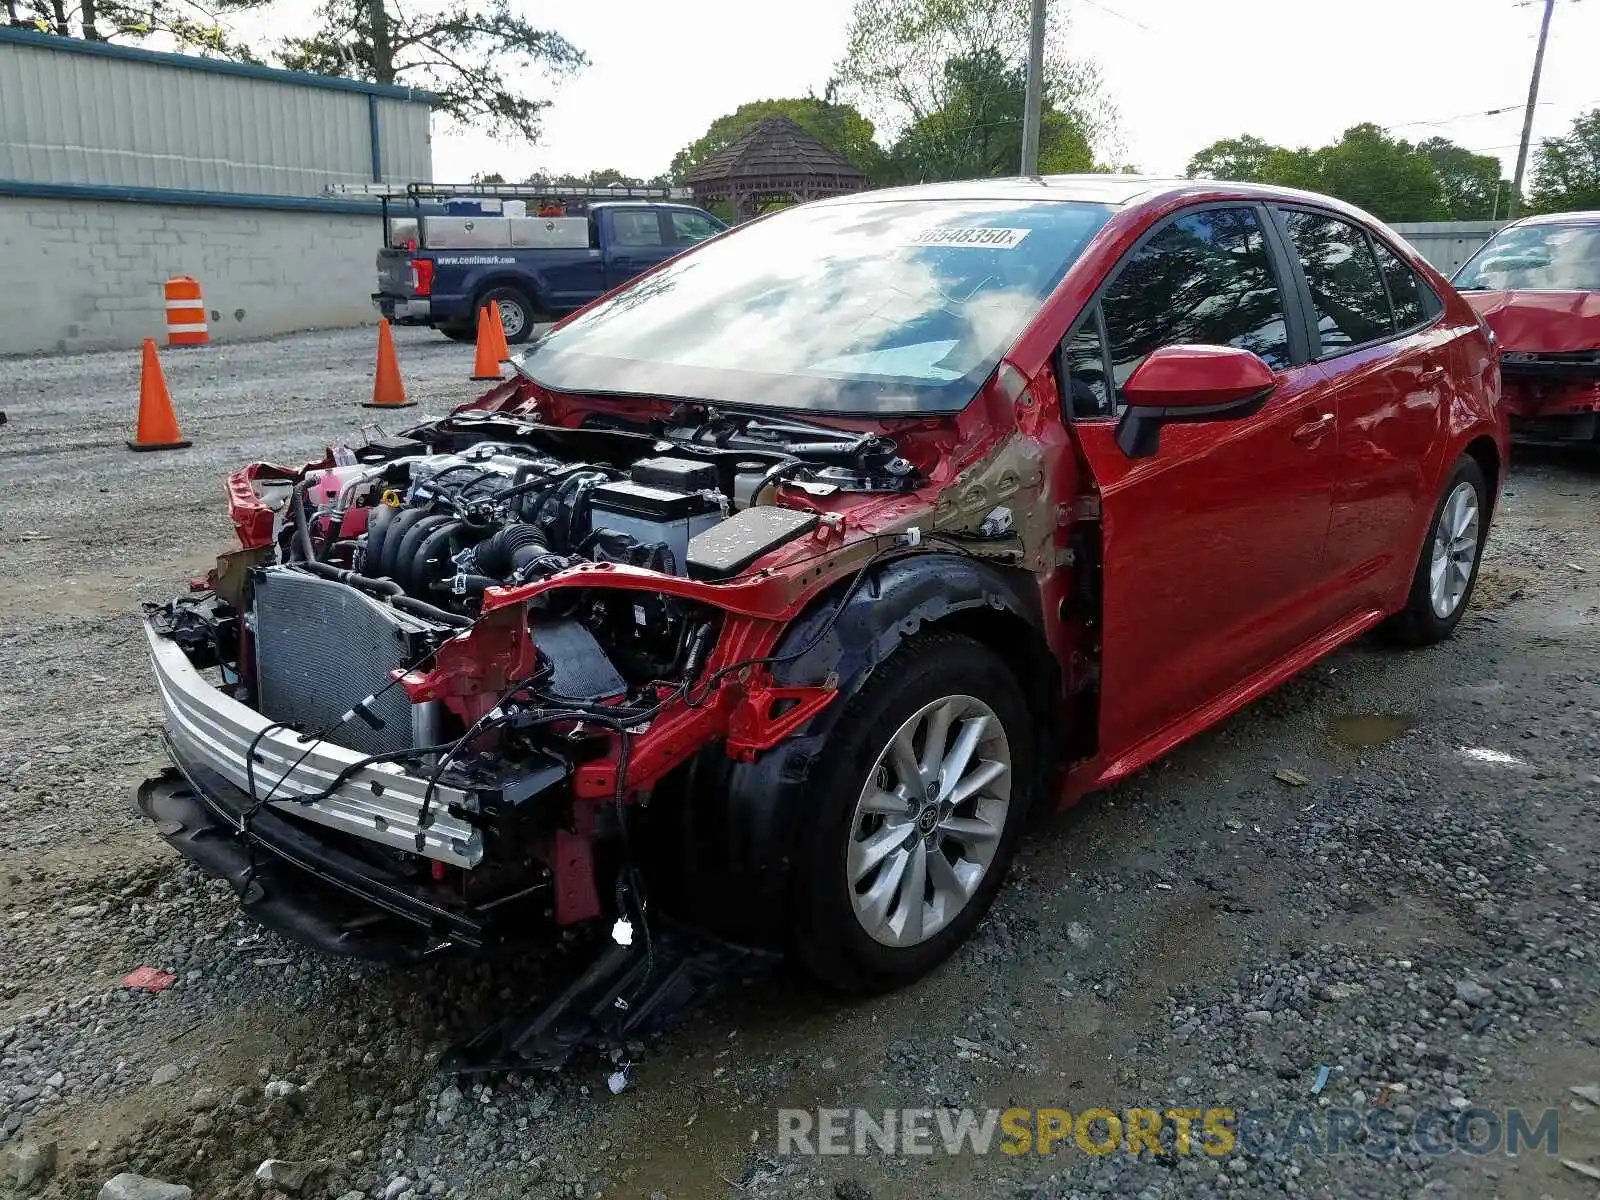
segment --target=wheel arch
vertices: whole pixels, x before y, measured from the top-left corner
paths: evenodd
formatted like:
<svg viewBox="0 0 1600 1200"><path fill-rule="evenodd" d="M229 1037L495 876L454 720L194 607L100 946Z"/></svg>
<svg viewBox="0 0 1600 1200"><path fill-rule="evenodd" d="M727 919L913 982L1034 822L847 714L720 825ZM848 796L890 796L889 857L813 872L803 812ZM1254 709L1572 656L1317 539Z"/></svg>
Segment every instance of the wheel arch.
<svg viewBox="0 0 1600 1200"><path fill-rule="evenodd" d="M732 762L719 746L705 749L664 783L658 813L663 819L662 844L682 838L677 850L696 888L708 888L715 894L703 898L724 933L756 941L777 922L789 895L789 848L795 844L798 823L806 819L802 786L849 702L879 666L907 641L939 631L966 637L992 651L1016 678L1027 699L1037 748L1032 793L1040 797L1053 765L1044 749L1058 743L1049 726L1059 720L1059 668L1044 635L1036 580L1031 574L957 553L931 552L896 559L872 568L864 580L853 574L833 583L790 624L772 652L779 657L809 645L807 653L773 668L778 683L805 685L836 675L840 694L824 711L779 745L750 762Z"/></svg>
<svg viewBox="0 0 1600 1200"><path fill-rule="evenodd" d="M1467 444L1463 452L1473 458L1483 473L1486 485L1486 519L1492 519L1496 509L1503 468L1500 451L1493 438L1485 434L1481 434Z"/></svg>
<svg viewBox="0 0 1600 1200"><path fill-rule="evenodd" d="M780 676L786 682L814 681L833 671L838 673L840 696L814 724L825 734L830 714L842 710L875 669L909 639L937 631L962 635L988 648L1006 665L1024 691L1035 719L1035 744L1044 748L1059 741L1047 735L1060 716L1061 671L1045 635L1037 584L1033 574L966 555L936 552L892 560L851 592L849 579L836 585L787 630L777 649L805 644L819 623L831 620L839 640L817 648L826 657L801 656ZM848 594L846 609L832 615Z"/></svg>
<svg viewBox="0 0 1600 1200"><path fill-rule="evenodd" d="M481 305L481 300L488 292L498 288L506 288L518 291L527 297L535 313L545 311L545 305L539 281L524 274L495 271L475 281L472 290L472 307L474 314Z"/></svg>

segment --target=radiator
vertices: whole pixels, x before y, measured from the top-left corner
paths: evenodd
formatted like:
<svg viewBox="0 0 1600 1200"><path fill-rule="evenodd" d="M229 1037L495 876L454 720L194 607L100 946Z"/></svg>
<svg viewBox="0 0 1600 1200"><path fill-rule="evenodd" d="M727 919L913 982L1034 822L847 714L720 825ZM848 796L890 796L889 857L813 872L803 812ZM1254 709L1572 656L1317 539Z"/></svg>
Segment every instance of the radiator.
<svg viewBox="0 0 1600 1200"><path fill-rule="evenodd" d="M423 653L425 624L345 584L286 568L269 568L257 574L253 601L255 652L260 711L268 717L315 735L334 728L327 741L368 753L384 753L412 748L412 704L399 686L389 688L368 708L383 725L377 729L357 715L339 725L340 718L360 701L388 684L393 669L411 665Z"/></svg>

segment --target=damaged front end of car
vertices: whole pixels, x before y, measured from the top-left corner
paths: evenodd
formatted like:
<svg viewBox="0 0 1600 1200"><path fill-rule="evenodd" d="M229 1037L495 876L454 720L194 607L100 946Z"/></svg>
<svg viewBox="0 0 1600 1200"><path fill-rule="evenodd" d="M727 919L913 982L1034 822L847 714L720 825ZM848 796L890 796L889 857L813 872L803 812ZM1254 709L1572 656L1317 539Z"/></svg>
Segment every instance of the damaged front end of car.
<svg viewBox="0 0 1600 1200"><path fill-rule="evenodd" d="M833 681L779 686L766 656L809 597L897 543L919 472L878 434L752 418L726 419L682 408L635 422L544 424L536 414L475 408L294 470L256 463L229 478L230 512L242 544L187 595L147 610L145 624L174 768L141 789L140 806L185 856L232 883L246 911L261 922L331 952L406 961L450 947L481 951L529 941L629 909L628 808L705 746L744 759L776 745L834 699Z"/></svg>
<svg viewBox="0 0 1600 1200"><path fill-rule="evenodd" d="M1502 400L1513 435L1523 442L1600 447L1600 302L1593 293L1473 290L1464 295L1493 333L1501 352Z"/></svg>

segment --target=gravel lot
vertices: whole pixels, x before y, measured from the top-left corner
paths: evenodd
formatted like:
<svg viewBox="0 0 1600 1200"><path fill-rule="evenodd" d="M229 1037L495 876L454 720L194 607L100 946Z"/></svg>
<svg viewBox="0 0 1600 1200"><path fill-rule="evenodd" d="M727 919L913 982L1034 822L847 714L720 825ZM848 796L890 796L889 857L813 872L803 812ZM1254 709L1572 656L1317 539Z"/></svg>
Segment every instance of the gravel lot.
<svg viewBox="0 0 1600 1200"><path fill-rule="evenodd" d="M505 968L445 963L402 974L317 957L237 919L230 892L186 868L135 814L132 789L159 765L156 706L133 616L138 600L171 595L230 538L219 487L225 470L251 457L299 463L366 424L374 338L366 329L166 354L167 377L190 450L138 456L124 450L138 389L136 353L0 361L9 424L0 429L0 1192L56 1149L23 1194L90 1197L120 1171L188 1185L202 1198L279 1193L312 1197L795 1196L818 1197L1034 1196L1593 1197L1600 1193L1600 1107L1569 1091L1600 1079L1600 466L1525 454L1510 481L1476 602L1453 643L1409 656L1358 643L1147 772L1035 830L1001 901L972 944L920 987L848 1006L781 975L752 985L658 1043L630 1048L630 1087L616 1096L605 1085L612 1063L582 1062L563 1076L453 1082L435 1069L439 1053L529 984ZM1560 1110L1559 1156L1260 1153L1091 1157L1069 1142L1050 1156L779 1157L777 1108L1031 1107L1362 1108ZM388 428L472 397L470 348L399 330L401 368L417 406ZM176 972L178 983L158 996L122 989L119 977L141 964ZM252 1182L268 1157L315 1165Z"/></svg>

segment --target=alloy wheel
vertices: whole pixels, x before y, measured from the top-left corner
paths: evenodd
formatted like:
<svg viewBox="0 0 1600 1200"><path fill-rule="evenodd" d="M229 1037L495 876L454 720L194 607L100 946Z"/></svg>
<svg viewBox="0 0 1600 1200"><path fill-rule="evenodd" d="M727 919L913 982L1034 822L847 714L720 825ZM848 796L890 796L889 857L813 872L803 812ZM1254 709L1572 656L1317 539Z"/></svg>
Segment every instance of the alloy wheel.
<svg viewBox="0 0 1600 1200"><path fill-rule="evenodd" d="M1472 482L1463 480L1451 491L1440 511L1434 532L1430 565L1430 600L1435 615L1442 620L1451 617L1463 601L1470 583L1479 547L1480 515L1478 493Z"/></svg>
<svg viewBox="0 0 1600 1200"><path fill-rule="evenodd" d="M498 307L504 336L508 341L516 338L521 334L528 321L527 314L520 303L510 300L499 300Z"/></svg>
<svg viewBox="0 0 1600 1200"><path fill-rule="evenodd" d="M880 752L862 790L852 818L847 849L847 880L856 917L867 934L883 945L903 948L923 943L948 925L967 906L996 857L1010 807L1012 760L1005 729L993 709L974 696L947 696L924 706L903 723Z"/></svg>

